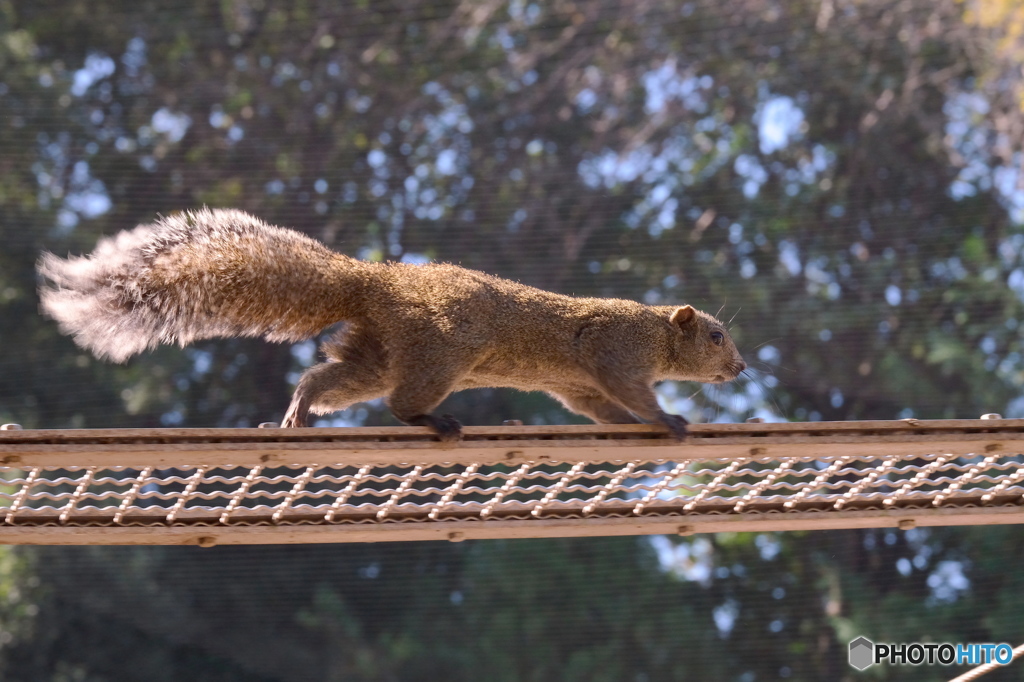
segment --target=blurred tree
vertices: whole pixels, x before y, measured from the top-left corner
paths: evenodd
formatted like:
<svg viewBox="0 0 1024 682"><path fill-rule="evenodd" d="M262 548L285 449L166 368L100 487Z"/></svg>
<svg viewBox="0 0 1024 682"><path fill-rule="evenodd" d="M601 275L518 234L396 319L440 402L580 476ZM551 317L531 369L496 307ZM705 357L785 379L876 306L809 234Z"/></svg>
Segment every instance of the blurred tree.
<svg viewBox="0 0 1024 682"><path fill-rule="evenodd" d="M563 292L691 302L736 318L735 337L764 370L747 382L690 397L669 385L662 395L674 408L703 419L967 417L994 410L1022 416L1021 251L1019 10L1005 3L908 0L524 2L365 2L0 0L0 418L33 426L248 425L281 417L295 371L315 360L315 348L235 339L156 351L118 368L94 361L36 314L34 262L40 250L87 252L98 238L171 211L205 205L238 207L313 235L341 250L369 259L448 260ZM861 633L884 639L1014 640L1020 633L1017 580L1004 569L1021 549L1011 529L718 536L682 541L630 539L335 548L22 550L42 582L34 628L4 653L8 679L408 679L422 677L537 679L838 679L847 676L845 642ZM470 423L571 418L545 397L490 391L453 397L446 408ZM348 423L387 421L387 412L371 404L342 415ZM34 572L11 569L11 584L24 592ZM934 670L900 670L900 679L928 679Z"/></svg>

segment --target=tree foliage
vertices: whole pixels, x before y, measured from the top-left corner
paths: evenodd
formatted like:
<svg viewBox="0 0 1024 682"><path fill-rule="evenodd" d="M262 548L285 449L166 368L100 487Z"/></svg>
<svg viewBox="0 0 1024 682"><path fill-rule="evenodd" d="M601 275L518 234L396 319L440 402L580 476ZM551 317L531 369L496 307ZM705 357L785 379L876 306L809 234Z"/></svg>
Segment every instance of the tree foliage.
<svg viewBox="0 0 1024 682"><path fill-rule="evenodd" d="M0 0L0 418L30 427L247 425L280 418L298 371L316 359L312 346L228 340L154 352L120 367L96 362L38 316L33 265L41 250L82 253L98 238L164 213L203 205L236 207L305 232L361 258L451 261L557 291L722 308L743 351L760 369L752 379L714 392L664 386L664 402L696 419L846 419L1022 415L1022 261L1020 13L1011 3L907 0L654 0L439 2L415 0L36 1ZM15 645L1 652L9 679L406 679L443 674L454 679L842 679L846 641L860 634L891 640L1013 641L1020 633L1017 577L1005 568L1020 550L1012 529L720 536L682 541L631 539L326 548L18 550L0 573L40 607L0 621ZM572 419L544 396L491 392L454 396L444 408L468 423ZM387 412L372 404L347 411L343 423L386 423ZM923 670L900 671L901 679L929 678Z"/></svg>

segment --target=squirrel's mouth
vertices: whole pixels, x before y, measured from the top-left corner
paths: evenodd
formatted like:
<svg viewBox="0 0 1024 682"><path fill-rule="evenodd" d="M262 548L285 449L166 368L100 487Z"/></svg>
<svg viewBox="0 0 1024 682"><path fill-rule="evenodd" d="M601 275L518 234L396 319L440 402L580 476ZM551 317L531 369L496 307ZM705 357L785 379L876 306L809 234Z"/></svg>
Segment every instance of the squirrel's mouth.
<svg viewBox="0 0 1024 682"><path fill-rule="evenodd" d="M716 374L710 383L723 383L731 381L739 377L740 374L746 369L746 365L741 361L739 362L728 362L723 373Z"/></svg>
<svg viewBox="0 0 1024 682"><path fill-rule="evenodd" d="M730 374L729 378L724 380L731 380L737 378L746 368L746 363L741 360L727 363L726 369Z"/></svg>

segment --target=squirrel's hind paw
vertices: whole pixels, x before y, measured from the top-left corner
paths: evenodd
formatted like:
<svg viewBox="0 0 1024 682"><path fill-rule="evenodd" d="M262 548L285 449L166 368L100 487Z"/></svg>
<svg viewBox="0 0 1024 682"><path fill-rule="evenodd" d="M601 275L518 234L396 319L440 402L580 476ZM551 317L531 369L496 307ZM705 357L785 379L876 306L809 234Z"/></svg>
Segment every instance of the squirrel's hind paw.
<svg viewBox="0 0 1024 682"><path fill-rule="evenodd" d="M451 415L447 414L440 417L429 415L419 415L410 419L406 420L406 424L427 426L436 432L442 442L455 442L461 439L462 435L462 428L460 422Z"/></svg>
<svg viewBox="0 0 1024 682"><path fill-rule="evenodd" d="M308 408L304 408L300 401L295 401L290 405L288 410L281 423L281 428L299 428L308 426Z"/></svg>

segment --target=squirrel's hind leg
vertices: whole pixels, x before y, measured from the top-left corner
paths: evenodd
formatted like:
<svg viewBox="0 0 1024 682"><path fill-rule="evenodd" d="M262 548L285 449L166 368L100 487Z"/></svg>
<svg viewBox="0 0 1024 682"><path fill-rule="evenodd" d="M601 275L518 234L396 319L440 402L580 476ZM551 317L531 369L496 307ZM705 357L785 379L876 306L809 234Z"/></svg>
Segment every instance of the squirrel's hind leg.
<svg viewBox="0 0 1024 682"><path fill-rule="evenodd" d="M282 427L307 427L309 413L326 414L343 409L355 403L363 402L384 396L388 391L379 374L365 365L349 361L320 363L307 370L300 379L287 412L282 422Z"/></svg>
<svg viewBox="0 0 1024 682"><path fill-rule="evenodd" d="M397 382L388 399L388 405L395 417L406 424L426 426L435 431L442 441L458 441L461 437L461 424L451 415L436 416L430 413L453 391L457 379L442 371L427 372L425 363L408 377Z"/></svg>

